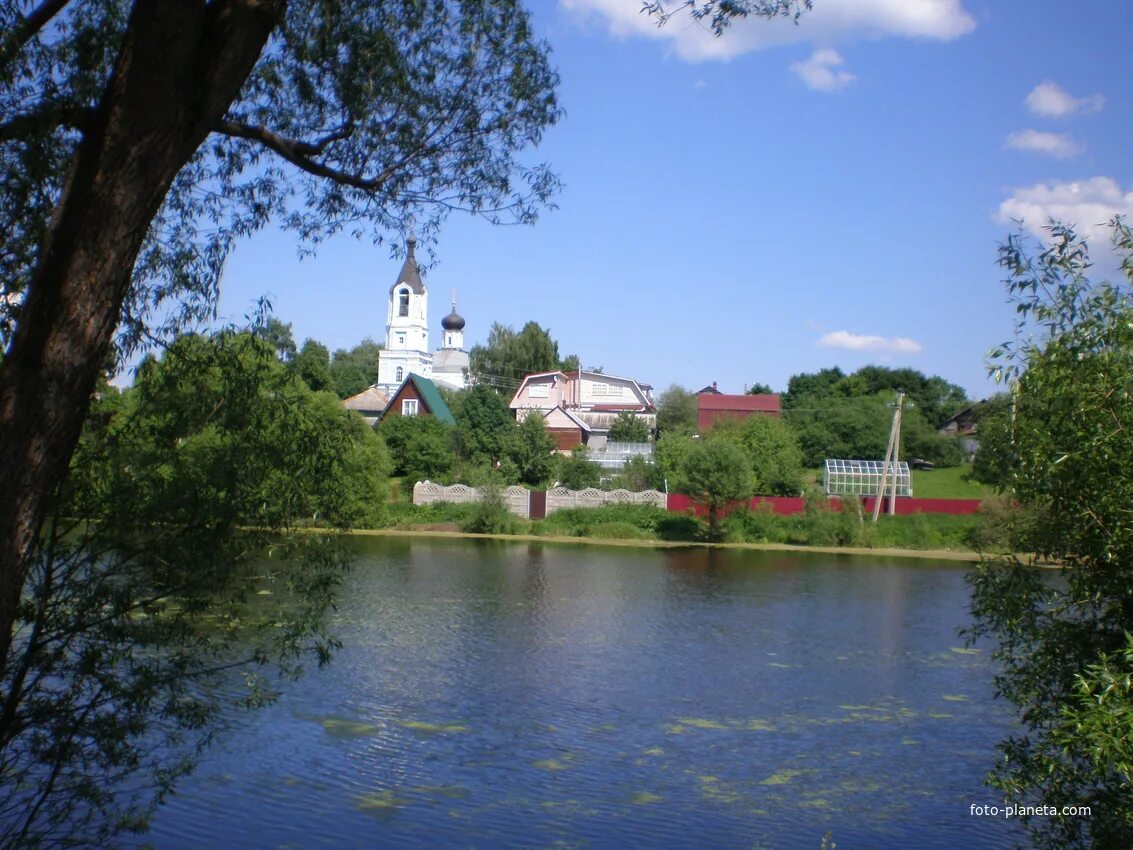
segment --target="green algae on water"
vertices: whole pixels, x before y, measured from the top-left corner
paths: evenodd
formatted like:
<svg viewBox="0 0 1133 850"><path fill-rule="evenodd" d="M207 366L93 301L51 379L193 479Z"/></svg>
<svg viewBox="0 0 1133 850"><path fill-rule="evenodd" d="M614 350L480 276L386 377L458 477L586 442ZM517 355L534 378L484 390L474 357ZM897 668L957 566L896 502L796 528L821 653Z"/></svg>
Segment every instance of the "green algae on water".
<svg viewBox="0 0 1133 850"><path fill-rule="evenodd" d="M378 734L380 730L376 724L346 718L332 717L323 717L318 721L327 733L336 738L343 738L358 737Z"/></svg>
<svg viewBox="0 0 1133 850"><path fill-rule="evenodd" d="M455 733L468 732L467 726L457 723L437 723L415 720L402 720L397 721L398 725L411 730L428 734Z"/></svg>

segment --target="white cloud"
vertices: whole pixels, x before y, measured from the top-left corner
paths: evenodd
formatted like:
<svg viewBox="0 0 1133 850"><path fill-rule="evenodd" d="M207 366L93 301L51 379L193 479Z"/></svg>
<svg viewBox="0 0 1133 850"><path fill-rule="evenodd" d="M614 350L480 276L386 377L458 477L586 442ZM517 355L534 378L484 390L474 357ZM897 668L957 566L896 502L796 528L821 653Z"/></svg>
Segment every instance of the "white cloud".
<svg viewBox="0 0 1133 850"><path fill-rule="evenodd" d="M914 340L902 337L886 338L881 336L858 334L846 331L834 331L826 334L819 339L817 344L822 347L846 349L856 351L880 351L911 354L922 352L922 346Z"/></svg>
<svg viewBox="0 0 1133 850"><path fill-rule="evenodd" d="M855 80L855 75L839 69L845 63L837 51L828 48L817 50L804 62L791 63L791 70L804 81L809 88L820 91L831 92L844 88Z"/></svg>
<svg viewBox="0 0 1133 850"><path fill-rule="evenodd" d="M1050 155L1059 158L1071 158L1081 153L1084 148L1068 135L1028 129L1012 133L1008 136L1005 143L1008 148L1031 151Z"/></svg>
<svg viewBox="0 0 1133 850"><path fill-rule="evenodd" d="M1044 229L1051 219L1075 226L1079 234L1095 241L1108 239L1108 229L1103 225L1117 214L1133 218L1133 191L1125 191L1114 178L1100 176L1078 181L1055 183L1042 183L1015 189L1011 195L1000 204L996 218L1001 225L1020 219L1028 231L1039 238L1044 238L1048 235Z"/></svg>
<svg viewBox="0 0 1133 850"><path fill-rule="evenodd" d="M581 21L596 20L617 38L642 37L657 39L670 43L679 57L690 62L731 58L749 52L779 45L806 43L831 44L853 39L895 37L953 40L975 29L975 19L963 8L963 0L821 0L796 23L790 18L736 20L723 36L718 38L703 23L694 21L685 11L673 16L665 26L659 28L655 18L642 13L640 3L629 0L558 0L561 8Z"/></svg>
<svg viewBox="0 0 1133 850"><path fill-rule="evenodd" d="M1079 113L1086 114L1101 111L1105 103L1105 97L1099 93L1076 99L1055 83L1046 80L1034 88L1027 97L1025 103L1032 113L1044 116L1060 118Z"/></svg>

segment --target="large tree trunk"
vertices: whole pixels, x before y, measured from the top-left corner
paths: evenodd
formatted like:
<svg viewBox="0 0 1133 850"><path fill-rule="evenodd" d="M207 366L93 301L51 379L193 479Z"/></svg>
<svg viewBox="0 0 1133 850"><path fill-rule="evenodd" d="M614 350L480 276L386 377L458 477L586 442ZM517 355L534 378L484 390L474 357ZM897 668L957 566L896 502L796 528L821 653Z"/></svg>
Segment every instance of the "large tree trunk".
<svg viewBox="0 0 1133 850"><path fill-rule="evenodd" d="M11 347L0 368L0 672L7 661L16 608L52 494L66 471L81 431L101 365L106 361L137 257L149 227L174 178L239 93L281 14L286 0L136 0L115 69L95 113L86 126L40 254Z"/></svg>

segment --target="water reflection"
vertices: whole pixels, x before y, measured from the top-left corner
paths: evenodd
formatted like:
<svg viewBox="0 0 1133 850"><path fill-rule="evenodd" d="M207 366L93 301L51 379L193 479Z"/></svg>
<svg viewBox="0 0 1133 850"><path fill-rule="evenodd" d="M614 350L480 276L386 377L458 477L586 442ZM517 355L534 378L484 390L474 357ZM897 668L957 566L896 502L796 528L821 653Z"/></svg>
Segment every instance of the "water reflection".
<svg viewBox="0 0 1133 850"><path fill-rule="evenodd" d="M955 634L967 611L962 568L832 556L695 549L611 549L481 541L379 539L362 543L364 558L345 588L337 626L347 646L333 666L302 681L277 706L248 720L157 819L152 841L157 847L677 846L817 848L828 829L843 847L1007 847L1018 837L1009 823L969 817L969 803L991 801L980 780L995 758L993 744L1008 731L1004 708L991 704L987 652L962 651Z"/></svg>

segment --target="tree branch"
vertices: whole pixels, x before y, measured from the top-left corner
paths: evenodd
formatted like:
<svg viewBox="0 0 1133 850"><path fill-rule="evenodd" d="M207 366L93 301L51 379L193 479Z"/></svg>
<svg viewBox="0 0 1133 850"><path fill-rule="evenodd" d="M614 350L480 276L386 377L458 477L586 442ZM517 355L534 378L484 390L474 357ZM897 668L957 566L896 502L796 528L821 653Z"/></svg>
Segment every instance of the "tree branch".
<svg viewBox="0 0 1133 850"><path fill-rule="evenodd" d="M0 45L0 69L4 68L8 63L12 61L25 44L29 41L57 14L68 4L71 0L46 0L22 18L22 22L13 28Z"/></svg>
<svg viewBox="0 0 1133 850"><path fill-rule="evenodd" d="M348 137L354 130L349 124L313 143L286 138L266 128L229 120L221 120L214 127L215 131L228 136L247 139L258 142L302 170L314 175L366 191L379 190L397 170L395 166L388 167L372 178L334 168L312 158L321 154L331 143Z"/></svg>
<svg viewBox="0 0 1133 850"><path fill-rule="evenodd" d="M55 102L44 102L36 110L16 116L0 124L0 142L15 140L37 132L63 127L82 129L84 124L95 112L95 108Z"/></svg>

